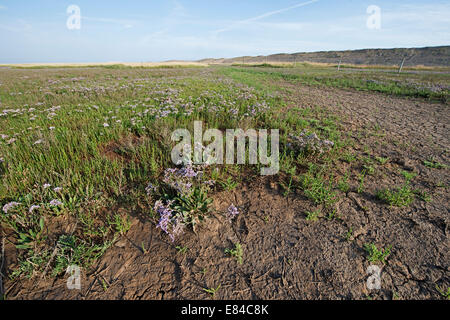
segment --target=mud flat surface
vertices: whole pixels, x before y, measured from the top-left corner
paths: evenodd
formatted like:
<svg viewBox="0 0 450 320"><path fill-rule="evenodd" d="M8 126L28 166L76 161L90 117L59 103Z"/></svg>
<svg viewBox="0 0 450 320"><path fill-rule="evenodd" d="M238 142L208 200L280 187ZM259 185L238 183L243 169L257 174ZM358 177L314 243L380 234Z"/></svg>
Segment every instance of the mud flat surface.
<svg viewBox="0 0 450 320"><path fill-rule="evenodd" d="M343 161L335 163L336 170L350 173L350 187L346 192L340 191L340 200L334 204L335 218L319 216L317 221L306 220L306 213L321 208L311 203L299 190L285 196L279 184L279 177L262 177L242 184L233 190L216 193L213 197L214 214L197 231L184 234L175 245L145 216L132 213L132 228L88 270L82 270L82 290L67 290L66 279L34 279L14 283L6 282L8 299L212 299L204 289L219 287L213 299L443 299L437 287L446 290L450 285L449 226L450 220L448 186L450 182L448 168L436 169L425 166L423 162L432 157L435 161L449 165L450 114L448 105L411 99L395 98L380 94L337 89L300 86L281 81L276 83L289 90L285 97L288 108L295 108L322 106L341 119L342 126L354 142L354 154L363 157L367 156L388 158L387 163L377 166L376 173L365 176L364 191L358 190L358 179L361 169L360 165ZM418 174L411 182L411 187L425 191L432 196L428 201L415 200L411 205L400 208L389 206L375 196L378 190L402 185L401 170ZM369 290L366 285L369 263L364 246L371 242L380 247L393 246L385 264L375 262L381 269L381 290ZM241 243L243 251L242 264L225 252L225 248L232 248L235 243ZM239 208L240 216L230 222L224 215L231 201Z"/></svg>

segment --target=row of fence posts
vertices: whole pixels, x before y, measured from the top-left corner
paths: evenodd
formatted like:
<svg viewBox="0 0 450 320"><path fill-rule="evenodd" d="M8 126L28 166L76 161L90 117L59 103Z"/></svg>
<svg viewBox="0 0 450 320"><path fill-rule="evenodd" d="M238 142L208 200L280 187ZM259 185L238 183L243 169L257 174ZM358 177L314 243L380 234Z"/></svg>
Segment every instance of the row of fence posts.
<svg viewBox="0 0 450 320"><path fill-rule="evenodd" d="M406 58L404 57L401 62L398 71L398 73L401 73L405 62ZM341 57L338 64L337 71L340 71L342 62L342 57ZM294 59L294 67L298 66L297 65L297 57L295 54ZM242 60L242 65L244 68L245 64L245 58L243 55ZM266 56L265 59L265 64L268 64L268 56Z"/></svg>
<svg viewBox="0 0 450 320"><path fill-rule="evenodd" d="M405 56L402 60L402 62L400 64L398 71L398 73L401 73L406 59ZM341 57L338 64L337 70L340 71L341 67L342 59Z"/></svg>

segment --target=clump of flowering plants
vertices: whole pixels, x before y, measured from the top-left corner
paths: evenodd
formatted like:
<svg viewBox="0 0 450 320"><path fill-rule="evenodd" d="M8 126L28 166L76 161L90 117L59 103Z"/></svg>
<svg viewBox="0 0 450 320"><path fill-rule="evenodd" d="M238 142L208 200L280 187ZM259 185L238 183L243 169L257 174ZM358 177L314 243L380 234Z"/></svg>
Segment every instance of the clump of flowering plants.
<svg viewBox="0 0 450 320"><path fill-rule="evenodd" d="M316 133L308 134L305 129L297 136L290 134L288 140L287 146L290 150L301 152L305 154L321 154L328 151L333 148L334 144L331 140L323 140L318 137Z"/></svg>
<svg viewBox="0 0 450 320"><path fill-rule="evenodd" d="M10 227L17 235L17 240L16 247L19 249L29 249L34 246L39 244L44 237L44 225L45 221L44 218L39 211L40 206L34 205L27 209L22 202L17 202L13 201L6 204L2 207L2 211L0 214L0 223L4 223Z"/></svg>
<svg viewBox="0 0 450 320"><path fill-rule="evenodd" d="M157 196L160 191L159 199L154 203L154 210L159 220L157 226L159 228L169 235L173 242L177 236L182 234L185 228L190 227L196 233L196 226L204 220L210 211L209 206L212 200L208 198L208 192L214 182L206 179L204 173L205 165L188 165L178 168L169 168L164 171L163 184L160 188L150 185L146 189L148 194L152 196Z"/></svg>

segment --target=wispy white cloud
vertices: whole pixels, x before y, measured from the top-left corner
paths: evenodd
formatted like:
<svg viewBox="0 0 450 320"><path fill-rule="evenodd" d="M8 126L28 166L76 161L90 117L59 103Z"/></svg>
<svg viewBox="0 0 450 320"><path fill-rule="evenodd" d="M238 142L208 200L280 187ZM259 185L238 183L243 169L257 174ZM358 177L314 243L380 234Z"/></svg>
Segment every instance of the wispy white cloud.
<svg viewBox="0 0 450 320"><path fill-rule="evenodd" d="M309 23L287 22L256 22L252 24L251 28L257 30L270 30L275 31L296 32L302 31L311 24Z"/></svg>
<svg viewBox="0 0 450 320"><path fill-rule="evenodd" d="M164 39L170 39L170 41L178 41L174 39L178 39L183 38L178 35L171 34L171 30L172 32L178 24L185 23L189 23L190 16L184 6L180 2L176 0L172 2L173 6L169 12L167 16L162 19L161 29L144 36L139 40L139 45L146 45L152 43L164 41Z"/></svg>
<svg viewBox="0 0 450 320"><path fill-rule="evenodd" d="M87 17L82 15L81 18L83 20L95 22L105 23L112 24L116 24L121 26L126 29L134 27L135 25L139 23L137 20L114 19L109 18L93 17Z"/></svg>
<svg viewBox="0 0 450 320"><path fill-rule="evenodd" d="M367 47L392 47L401 46L405 47L443 44L442 40L449 34L450 5L437 6L433 5L415 7L398 5L382 11L382 30L369 30L366 25L367 15L365 10L346 15L337 15L332 18L301 22L284 20L277 22L266 20L266 18L318 2L318 0L299 3L293 6L268 12L244 20L227 22L223 20L196 19L188 14L187 10L181 5L175 5L173 10L163 19L164 23L159 31L154 32L140 38L138 45L146 51L157 51L173 58L214 56L218 57L229 56L268 54L279 52L291 52L344 49L355 49ZM183 31L189 26L197 25L199 31L188 34ZM220 33L230 31L226 36L216 37ZM217 27L229 23L227 27L221 29ZM183 29L178 28L182 25Z"/></svg>
<svg viewBox="0 0 450 320"><path fill-rule="evenodd" d="M0 10L7 10L7 7L3 5L0 5Z"/></svg>
<svg viewBox="0 0 450 320"><path fill-rule="evenodd" d="M217 30L213 32L214 36L216 36L221 33L224 32L229 31L236 28L250 23L253 22L267 18L271 16L283 13L291 10L309 5L317 2L320 0L313 0L305 2L304 2L288 7L277 10L271 11L254 17L239 21L237 21L224 28Z"/></svg>

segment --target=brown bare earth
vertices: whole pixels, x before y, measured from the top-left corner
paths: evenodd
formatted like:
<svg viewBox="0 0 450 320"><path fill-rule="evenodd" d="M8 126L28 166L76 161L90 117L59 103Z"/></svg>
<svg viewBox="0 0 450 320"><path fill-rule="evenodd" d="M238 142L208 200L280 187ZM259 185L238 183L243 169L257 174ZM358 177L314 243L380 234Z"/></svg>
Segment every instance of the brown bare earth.
<svg viewBox="0 0 450 320"><path fill-rule="evenodd" d="M291 92L285 96L289 107L323 106L342 119L342 125L356 143L355 154L364 157L369 149L372 155L391 159L386 164L378 166L375 174L366 176L363 192L358 193L357 177L361 169L359 165L344 162L335 164L343 173L349 169L351 181L350 189L335 206L337 219L320 218L317 222L305 220L306 212L318 209L300 192L294 192L285 197L278 183L282 177L266 177L240 185L234 190L220 192L214 196L214 213L196 233L189 232L182 236L175 245L144 215L134 212L132 228L88 270L82 270L82 290L67 290L66 279L44 278L5 284L7 299L211 299L211 295L202 289L220 287L213 299L367 299L367 297L385 299L442 299L436 286L447 289L450 285L449 229L450 223L448 186L450 182L448 169L428 169L422 162L432 156L441 163L448 165L450 161L448 152L450 115L448 105L349 90L300 86L278 82ZM391 207L374 197L378 189L401 185L399 169L419 173L411 183L413 188L427 191L432 197L431 201L414 201L409 207L399 208ZM371 242L382 248L392 244L391 253L385 265L381 265L381 290L369 291L366 286L367 269L371 264L367 259L364 245ZM242 265L223 251L239 241L243 248L243 261ZM231 201L236 205L241 213L233 222L228 221L224 214ZM188 248L186 253L178 252L176 245ZM346 240L346 234L350 229L354 232ZM111 146L104 146L109 153Z"/></svg>

